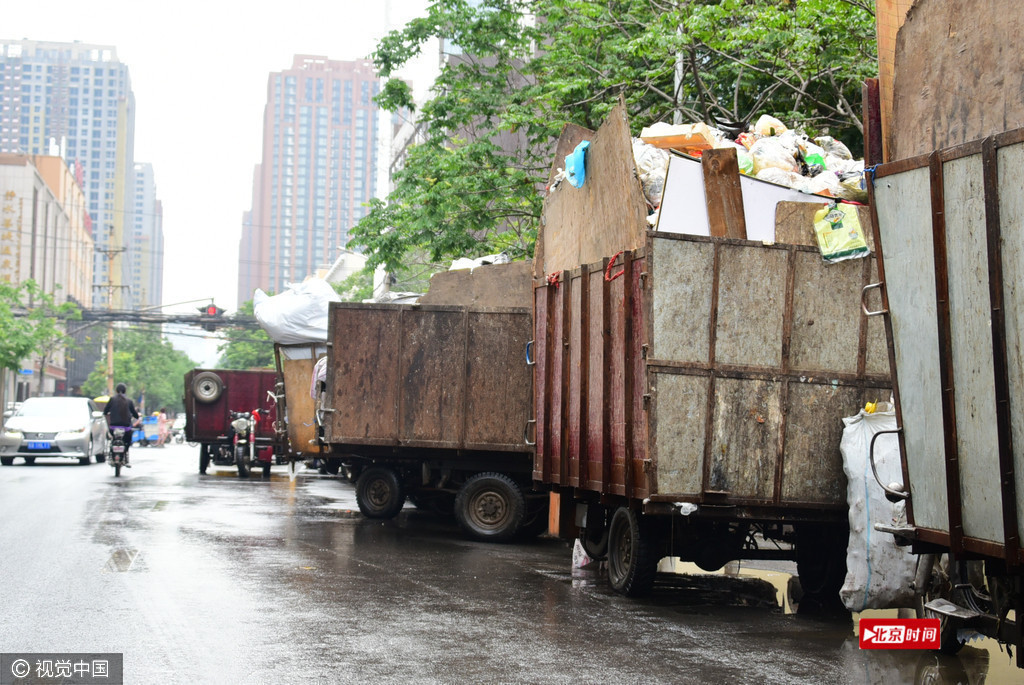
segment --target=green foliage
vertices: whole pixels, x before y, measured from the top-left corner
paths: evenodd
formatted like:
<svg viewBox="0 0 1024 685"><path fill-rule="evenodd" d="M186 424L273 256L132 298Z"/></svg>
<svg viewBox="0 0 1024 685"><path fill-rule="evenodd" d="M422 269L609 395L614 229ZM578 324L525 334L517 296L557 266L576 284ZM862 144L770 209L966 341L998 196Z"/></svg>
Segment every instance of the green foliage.
<svg viewBox="0 0 1024 685"><path fill-rule="evenodd" d="M151 413L165 406L173 412L183 411L184 374L196 365L185 353L173 348L170 343L162 339L158 331L114 329L114 383L125 383L128 390L127 394L138 402L140 397L144 397L144 405L139 409ZM101 359L83 386L83 393L93 397L107 394L106 375L106 359Z"/></svg>
<svg viewBox="0 0 1024 685"><path fill-rule="evenodd" d="M30 279L17 284L0 282L0 367L14 371L18 370L24 360L35 352L45 358L72 340L66 333L65 319L81 319L81 312L78 306L72 302L57 304L52 294L45 293L35 281Z"/></svg>
<svg viewBox="0 0 1024 685"><path fill-rule="evenodd" d="M342 301L353 302L360 302L364 300L369 299L373 296L373 271L364 269L352 274L340 283L331 284L336 293L341 297Z"/></svg>
<svg viewBox="0 0 1024 685"><path fill-rule="evenodd" d="M234 328L228 328L224 330L224 342L218 346L218 352L222 355L218 363L218 368L231 369L242 369L271 368L275 367L273 342L263 329L253 330ZM251 317L254 313L254 305L251 299L240 305L237 313Z"/></svg>
<svg viewBox="0 0 1024 685"><path fill-rule="evenodd" d="M465 54L449 56L434 87L433 97L418 114L424 140L410 149L387 202L372 200L369 212L352 231L352 245L365 246L370 270L381 264L393 272L418 253L429 263L506 251L515 259L531 257L542 206L541 193L553 161L553 144L567 122L596 130L621 96L625 100L634 134L656 121L750 121L769 113L810 133L828 133L844 141L855 152L862 149L861 123L855 109L863 79L877 74L871 0L661 0L655 3L626 0L489 0L471 4L465 0L435 0L425 15L383 38L374 54L375 65L387 82L376 100L385 109L413 108L409 87L391 76L436 36L456 43ZM539 18L535 23L523 20L524 14Z"/></svg>

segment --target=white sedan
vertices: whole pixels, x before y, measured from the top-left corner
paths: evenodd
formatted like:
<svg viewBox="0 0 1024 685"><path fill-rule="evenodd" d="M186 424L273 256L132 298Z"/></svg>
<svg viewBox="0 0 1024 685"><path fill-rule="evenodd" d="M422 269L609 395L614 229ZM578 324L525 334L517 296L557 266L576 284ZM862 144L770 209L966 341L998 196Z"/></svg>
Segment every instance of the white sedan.
<svg viewBox="0 0 1024 685"><path fill-rule="evenodd" d="M26 464L33 464L37 458L47 457L78 459L81 464L87 464L94 455L98 463L105 460L107 441L107 426L102 413L92 400L82 397L34 397L26 400L6 418L0 437L0 464L7 466L13 464L15 457L22 457Z"/></svg>

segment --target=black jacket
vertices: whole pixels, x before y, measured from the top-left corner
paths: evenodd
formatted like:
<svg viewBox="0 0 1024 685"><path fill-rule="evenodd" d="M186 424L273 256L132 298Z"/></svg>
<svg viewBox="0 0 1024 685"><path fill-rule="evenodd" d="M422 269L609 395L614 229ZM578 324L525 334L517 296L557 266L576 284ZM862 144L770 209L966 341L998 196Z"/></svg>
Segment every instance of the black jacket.
<svg viewBox="0 0 1024 685"><path fill-rule="evenodd" d="M131 399L122 394L116 394L109 401L104 409L104 413L107 417L109 427L117 426L130 427L134 419L139 418L139 415Z"/></svg>

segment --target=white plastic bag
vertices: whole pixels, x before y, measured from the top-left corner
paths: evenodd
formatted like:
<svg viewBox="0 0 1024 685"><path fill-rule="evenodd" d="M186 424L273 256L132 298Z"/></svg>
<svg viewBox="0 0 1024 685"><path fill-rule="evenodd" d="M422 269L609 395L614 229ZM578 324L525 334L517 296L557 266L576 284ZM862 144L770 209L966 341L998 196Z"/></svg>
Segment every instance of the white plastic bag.
<svg viewBox="0 0 1024 685"><path fill-rule="evenodd" d="M328 312L329 302L342 300L331 286L324 279L311 278L299 284L290 284L286 290L274 296L269 296L259 288L255 291L253 300L255 318L271 339L280 344L294 344L326 341L328 336Z"/></svg>
<svg viewBox="0 0 1024 685"><path fill-rule="evenodd" d="M849 610L859 612L868 609L914 607L913 583L917 559L907 547L897 547L893 535L874 530L874 523L905 525L905 502L894 503L888 501L873 475L868 452L872 436L881 431L896 430L895 414L890 405L880 403L880 407L888 410L869 413L862 410L857 416L843 418L845 426L841 442L844 471L847 477L850 532L847 554L847 575L839 596ZM875 462L879 476L885 483L902 482L901 462L897 436L893 434L879 436L875 443Z"/></svg>

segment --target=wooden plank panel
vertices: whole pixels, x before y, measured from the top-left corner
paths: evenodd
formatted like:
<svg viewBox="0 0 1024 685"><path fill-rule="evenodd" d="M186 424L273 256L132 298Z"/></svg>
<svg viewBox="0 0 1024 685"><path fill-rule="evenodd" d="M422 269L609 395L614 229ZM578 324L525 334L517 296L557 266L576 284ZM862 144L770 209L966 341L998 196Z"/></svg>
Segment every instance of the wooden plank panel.
<svg viewBox="0 0 1024 685"><path fill-rule="evenodd" d="M530 409L529 396L531 388L530 370L525 361L525 347L530 335L531 318L527 312L468 312L467 374L466 378L467 390L465 440L469 444L517 445L524 449L523 437Z"/></svg>
<svg viewBox="0 0 1024 685"><path fill-rule="evenodd" d="M857 372L860 341L857 333L862 315L860 285L862 280L863 264L860 260L849 260L834 264L826 264L818 253L797 250L795 270L793 312L789 365L792 371L804 371L810 374L825 372L853 374Z"/></svg>
<svg viewBox="0 0 1024 685"><path fill-rule="evenodd" d="M652 293L653 328L650 351L651 359L704 363L709 361L709 331L713 283L713 243L654 237L656 258L650 264L651 276L657 286Z"/></svg>
<svg viewBox="0 0 1024 685"><path fill-rule="evenodd" d="M956 435L959 455L963 525L965 536L1003 543L998 436L994 429L996 412L986 227L981 154L949 161L944 166L945 190L945 218L948 262L954 393L956 412Z"/></svg>
<svg viewBox="0 0 1024 685"><path fill-rule="evenodd" d="M844 425L840 418L857 414L862 406L865 394L876 399L879 393L849 386L791 382L789 386L781 498L782 503L807 503L846 507L846 484L840 447ZM888 397L888 389L883 392Z"/></svg>
<svg viewBox="0 0 1024 685"><path fill-rule="evenodd" d="M626 353L624 296L626 279L619 277L607 284L608 301L606 305L608 311L609 331L609 355L605 365L608 375L608 424L609 457L611 461L611 474L612 492L625 495L626 465L625 447L626 431L625 427L626 413L625 407ZM618 272L622 267L612 266L612 272Z"/></svg>
<svg viewBox="0 0 1024 685"><path fill-rule="evenodd" d="M1003 269L1003 292L1006 362L1009 388L1011 433L1013 446L1014 476L1019 535L1024 540L1024 284L1018 276L1024 273L1024 193L1020 192L1024 185L1024 145L1016 144L998 150L999 186L999 206L1001 229L1001 246Z"/></svg>
<svg viewBox="0 0 1024 685"><path fill-rule="evenodd" d="M463 444L466 340L466 314L464 310L445 311L408 308L403 312L402 335L400 402L400 438L403 442L426 441L434 445L456 448Z"/></svg>
<svg viewBox="0 0 1024 685"><path fill-rule="evenodd" d="M355 437L377 441L381 444L395 444L398 439L398 411L400 380L398 365L398 353L401 339L399 307L377 308L348 306L332 303L329 310L331 347L329 351L330 401L331 412L325 427L325 436L328 442L344 442L346 438Z"/></svg>
<svg viewBox="0 0 1024 685"><path fill-rule="evenodd" d="M747 237L737 151L732 148L705 150L701 159L708 217L711 236L743 239Z"/></svg>
<svg viewBox="0 0 1024 685"><path fill-rule="evenodd" d="M718 492L728 492L731 499L751 499L770 502L774 495L776 470L778 462L782 411L781 399L782 383L772 381L726 378L716 378L710 456L707 490Z"/></svg>
<svg viewBox="0 0 1024 685"><path fill-rule="evenodd" d="M704 469L705 431L710 376L704 375L690 375L653 372L650 377L652 399L650 411L651 449L652 459L657 466L656 481L652 488L652 494L696 497L701 494Z"/></svg>
<svg viewBox="0 0 1024 685"><path fill-rule="evenodd" d="M281 360L287 411L287 433L291 450L298 453L312 455L319 454L314 413L316 405L310 393L310 385L315 359L308 357L307 358L291 359L285 358Z"/></svg>
<svg viewBox="0 0 1024 685"><path fill-rule="evenodd" d="M584 269L583 286L587 288L589 308L586 313L588 328L588 362L586 431L587 449L587 472L591 488L602 491L609 486L611 465L609 460L605 418L607 411L605 389L606 374L605 369L606 360L604 353L606 348L607 330L604 325L605 305L603 294L603 268L591 273Z"/></svg>
<svg viewBox="0 0 1024 685"><path fill-rule="evenodd" d="M714 357L717 363L763 367L780 367L782 363L782 345L787 275L787 250L762 247L724 244L720 248L721 265L718 286L718 313L715 334L717 343Z"/></svg>
<svg viewBox="0 0 1024 685"><path fill-rule="evenodd" d="M885 287L889 306L896 366L900 380L899 397L909 479L913 507L911 524L944 532L949 530L945 473L945 453L939 370L938 329L931 213L930 173L928 168L919 168L879 179L874 188L886 280Z"/></svg>

